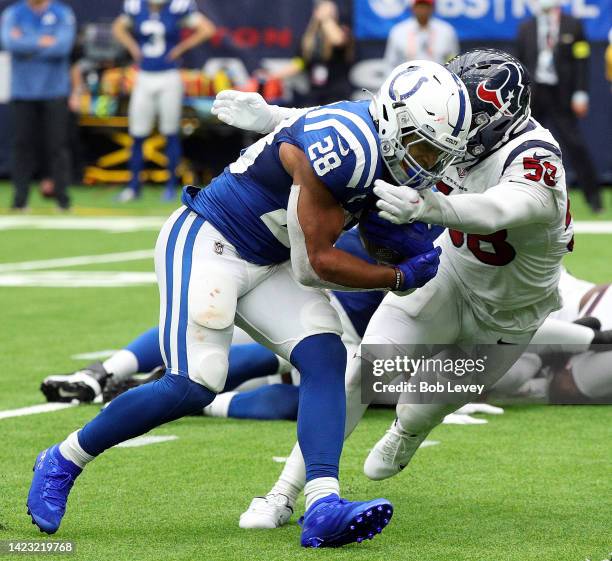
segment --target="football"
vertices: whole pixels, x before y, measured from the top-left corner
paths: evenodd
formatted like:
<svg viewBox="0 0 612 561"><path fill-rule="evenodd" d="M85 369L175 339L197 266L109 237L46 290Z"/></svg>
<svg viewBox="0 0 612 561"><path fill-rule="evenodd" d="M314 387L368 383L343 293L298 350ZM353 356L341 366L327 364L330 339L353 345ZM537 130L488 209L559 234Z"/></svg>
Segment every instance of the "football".
<svg viewBox="0 0 612 561"><path fill-rule="evenodd" d="M398 251L381 245L368 238L363 226L369 211L364 211L358 225L360 238L369 256L381 264L396 265L405 259Z"/></svg>

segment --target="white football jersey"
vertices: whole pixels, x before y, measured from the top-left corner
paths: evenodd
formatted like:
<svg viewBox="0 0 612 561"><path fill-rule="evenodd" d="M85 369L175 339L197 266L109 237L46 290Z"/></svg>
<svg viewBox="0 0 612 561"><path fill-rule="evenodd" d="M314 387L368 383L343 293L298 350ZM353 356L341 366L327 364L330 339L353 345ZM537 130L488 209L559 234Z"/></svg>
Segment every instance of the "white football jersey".
<svg viewBox="0 0 612 561"><path fill-rule="evenodd" d="M511 333L535 330L551 312L560 308L561 298L558 289L562 257L573 248L573 233L565 177L559 146L549 131L532 119L523 132L479 163L469 168L451 167L437 189L451 196L473 193L483 193L494 186L516 183L526 186L539 185L551 190L554 196L554 218L548 223L532 223L487 235L468 234L451 229L443 235L440 242L444 264L454 269L460 289L472 306L477 317L488 326Z"/></svg>

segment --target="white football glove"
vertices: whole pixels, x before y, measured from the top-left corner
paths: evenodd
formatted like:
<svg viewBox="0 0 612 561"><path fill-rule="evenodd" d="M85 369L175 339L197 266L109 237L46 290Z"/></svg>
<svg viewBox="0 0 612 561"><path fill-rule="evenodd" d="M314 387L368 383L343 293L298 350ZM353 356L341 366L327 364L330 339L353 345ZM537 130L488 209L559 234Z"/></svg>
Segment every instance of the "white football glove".
<svg viewBox="0 0 612 561"><path fill-rule="evenodd" d="M452 413L444 417L442 424L465 425L475 425L486 424L489 422L485 419L481 419L467 415Z"/></svg>
<svg viewBox="0 0 612 561"><path fill-rule="evenodd" d="M374 192L379 198L377 205L380 211L378 216L394 224L401 224L410 223L417 220L423 214L425 207L425 202L417 190L407 186L398 186L390 184L381 179L375 180Z"/></svg>
<svg viewBox="0 0 612 561"><path fill-rule="evenodd" d="M234 127L263 134L268 132L274 128L275 116L273 106L268 105L262 96L258 93L246 92L241 92L233 90L225 90L218 93L212 106L211 113L224 123Z"/></svg>
<svg viewBox="0 0 612 561"><path fill-rule="evenodd" d="M493 406L485 403L468 403L457 410L454 414L471 415L477 413L487 414L494 415L500 415L504 413L504 409L500 407Z"/></svg>

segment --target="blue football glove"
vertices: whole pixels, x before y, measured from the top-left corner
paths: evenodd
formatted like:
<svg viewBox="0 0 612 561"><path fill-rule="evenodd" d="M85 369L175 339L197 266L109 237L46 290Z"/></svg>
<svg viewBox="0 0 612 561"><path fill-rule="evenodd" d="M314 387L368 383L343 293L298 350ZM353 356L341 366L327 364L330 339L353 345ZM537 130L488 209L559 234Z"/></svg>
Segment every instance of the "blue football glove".
<svg viewBox="0 0 612 561"><path fill-rule="evenodd" d="M441 247L435 247L427 252L408 259L404 261L397 266L403 274L402 284L399 289L401 292L424 286L427 282L436 276L439 264L439 257L442 251Z"/></svg>
<svg viewBox="0 0 612 561"><path fill-rule="evenodd" d="M413 257L424 253L432 249L434 241L445 228L440 226L433 226L420 222L399 225L393 224L382 218L375 212L369 212L365 218L360 222L360 233L371 242L379 246L391 249L405 257Z"/></svg>

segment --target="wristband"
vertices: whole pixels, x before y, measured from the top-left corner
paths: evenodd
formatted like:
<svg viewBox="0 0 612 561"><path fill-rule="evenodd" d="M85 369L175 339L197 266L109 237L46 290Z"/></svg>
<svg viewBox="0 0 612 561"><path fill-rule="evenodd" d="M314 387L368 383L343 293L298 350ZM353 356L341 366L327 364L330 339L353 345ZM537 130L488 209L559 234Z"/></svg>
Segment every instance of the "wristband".
<svg viewBox="0 0 612 561"><path fill-rule="evenodd" d="M393 289L394 291L398 291L401 287L403 283L403 275L401 269L398 267L393 267L396 277L395 281L395 285Z"/></svg>

